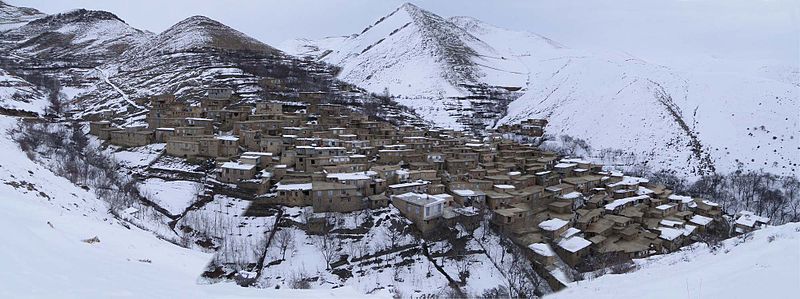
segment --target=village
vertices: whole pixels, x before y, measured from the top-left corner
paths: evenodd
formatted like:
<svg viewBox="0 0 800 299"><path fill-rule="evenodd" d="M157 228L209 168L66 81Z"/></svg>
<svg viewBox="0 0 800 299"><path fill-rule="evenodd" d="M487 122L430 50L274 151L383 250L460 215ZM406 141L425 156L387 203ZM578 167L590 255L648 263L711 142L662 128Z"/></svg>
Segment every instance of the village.
<svg viewBox="0 0 800 299"><path fill-rule="evenodd" d="M214 161L212 184L251 200L253 206L311 207L314 213L343 213L394 206L423 236L437 236L443 229L459 225L473 229L486 219L491 227L525 250L528 258L543 269L552 270L559 264L589 272L599 265L588 262L600 258L627 260L675 251L683 246L700 241L709 233L725 230L735 234L745 234L768 223L769 219L745 211L733 216L733 227L727 226L728 218L715 201L674 194L670 189L643 178L626 175L580 158L566 157L514 141L509 136L535 138L543 136L548 121L540 119L530 119L514 126L502 126L479 137L467 132L425 127L419 124L396 125L373 118L351 107L326 102L325 92L301 93L297 101L264 101L253 104L239 104L230 88L211 88L205 96L194 103L177 99L167 94L138 99L138 103L149 108L146 118L147 127L129 128L114 127L111 120L90 121L90 133L107 143L122 147L136 147L159 143L165 144L164 154L193 162Z"/></svg>

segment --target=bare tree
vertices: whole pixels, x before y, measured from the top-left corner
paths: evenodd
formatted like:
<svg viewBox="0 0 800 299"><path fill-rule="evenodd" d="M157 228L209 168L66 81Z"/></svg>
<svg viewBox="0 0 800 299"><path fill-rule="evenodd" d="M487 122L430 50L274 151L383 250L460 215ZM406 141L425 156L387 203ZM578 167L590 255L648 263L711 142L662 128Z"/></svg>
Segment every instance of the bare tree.
<svg viewBox="0 0 800 299"><path fill-rule="evenodd" d="M389 240L389 245L388 249L392 249L396 247L399 242L401 238L401 234L395 231L394 231L390 228L386 228L383 232L384 237L388 240Z"/></svg>
<svg viewBox="0 0 800 299"><path fill-rule="evenodd" d="M289 230L285 229L277 232L275 236L275 241L281 253L281 259L285 259L285 255L286 251L294 248L295 238L293 232Z"/></svg>
<svg viewBox="0 0 800 299"><path fill-rule="evenodd" d="M328 231L324 233L313 237L312 240L313 244L316 246L326 263L326 269L331 269L331 264L336 256L338 244L336 244L337 239L332 236Z"/></svg>
<svg viewBox="0 0 800 299"><path fill-rule="evenodd" d="M320 234L312 237L312 243L316 246L326 263L327 269L331 268L331 264L336 256L339 245L338 242L339 240L333 235L332 230L333 224L332 226L331 221L336 219L333 219L330 215L326 215L324 223Z"/></svg>

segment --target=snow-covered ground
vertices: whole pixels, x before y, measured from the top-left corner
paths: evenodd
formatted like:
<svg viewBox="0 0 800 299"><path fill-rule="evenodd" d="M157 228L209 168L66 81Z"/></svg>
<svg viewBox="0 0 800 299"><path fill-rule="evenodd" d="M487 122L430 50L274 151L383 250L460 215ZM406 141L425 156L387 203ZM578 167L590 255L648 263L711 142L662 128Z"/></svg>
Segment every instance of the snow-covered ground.
<svg viewBox="0 0 800 299"><path fill-rule="evenodd" d="M0 68L0 107L4 108L21 110L39 113L43 113L48 104L46 97L42 91L32 84L16 76L10 74L4 70Z"/></svg>
<svg viewBox="0 0 800 299"><path fill-rule="evenodd" d="M738 237L724 241L722 247L713 253L703 244L697 244L677 252L635 261L639 268L635 272L624 274L608 274L592 280L572 283L566 289L552 295L551 298L788 298L800 293L800 222L757 230L750 239L744 242Z"/></svg>
<svg viewBox="0 0 800 299"><path fill-rule="evenodd" d="M145 197L157 203L162 207L168 210L171 214L176 215L180 214L197 199L198 194L202 191L202 184L197 182L177 180L178 181L168 181L158 178L151 178L145 180L139 185L139 189Z"/></svg>

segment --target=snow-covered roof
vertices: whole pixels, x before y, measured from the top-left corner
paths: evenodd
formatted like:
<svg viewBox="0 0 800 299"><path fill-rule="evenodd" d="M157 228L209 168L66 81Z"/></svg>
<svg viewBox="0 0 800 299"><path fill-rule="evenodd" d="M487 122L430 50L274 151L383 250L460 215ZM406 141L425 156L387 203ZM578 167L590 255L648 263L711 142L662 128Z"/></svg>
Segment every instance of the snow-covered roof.
<svg viewBox="0 0 800 299"><path fill-rule="evenodd" d="M484 195L484 193L479 191L478 192L468 189L455 189L457 190L452 190L450 191L459 196L465 197L469 196Z"/></svg>
<svg viewBox="0 0 800 299"><path fill-rule="evenodd" d="M571 163L586 164L590 164L590 162L579 158L563 158L565 159L561 159L560 162L565 163Z"/></svg>
<svg viewBox="0 0 800 299"><path fill-rule="evenodd" d="M694 232L697 227L698 226L690 225L686 225L681 229L682 231L684 236L689 236Z"/></svg>
<svg viewBox="0 0 800 299"><path fill-rule="evenodd" d="M581 230L573 227L569 227L561 236L563 238L569 238L581 232Z"/></svg>
<svg viewBox="0 0 800 299"><path fill-rule="evenodd" d="M666 219L664 219L659 222L659 223L664 226L669 227L674 227L679 226L684 224L685 223L681 221L677 221Z"/></svg>
<svg viewBox="0 0 800 299"><path fill-rule="evenodd" d="M427 181L414 181L416 182L403 183L391 185L388 186L388 188L401 188L408 187L425 185L431 183Z"/></svg>
<svg viewBox="0 0 800 299"><path fill-rule="evenodd" d="M575 199L579 198L583 196L582 193L575 191L568 193L561 196L561 198L566 199Z"/></svg>
<svg viewBox="0 0 800 299"><path fill-rule="evenodd" d="M364 172L344 173L333 173L327 174L326 178L334 178L338 180L367 180L378 174L374 171L362 171Z"/></svg>
<svg viewBox="0 0 800 299"><path fill-rule="evenodd" d="M668 199L672 201L679 201L682 203L686 204L694 201L693 200L690 196L685 196L673 194L668 196Z"/></svg>
<svg viewBox="0 0 800 299"><path fill-rule="evenodd" d="M254 156L272 156L273 154L269 152L245 152L241 155Z"/></svg>
<svg viewBox="0 0 800 299"><path fill-rule="evenodd" d="M226 136L216 136L215 138L219 140L232 141L238 141L239 139L239 138L235 136L231 136L230 135Z"/></svg>
<svg viewBox="0 0 800 299"><path fill-rule="evenodd" d="M555 165L554 168L568 168L577 166L577 164L573 163L559 163Z"/></svg>
<svg viewBox="0 0 800 299"><path fill-rule="evenodd" d="M431 205L445 202L448 198L442 196L436 195L423 194L408 192L400 195L396 195L395 198L421 206L427 206Z"/></svg>
<svg viewBox="0 0 800 299"><path fill-rule="evenodd" d="M753 227L757 222L764 223L770 222L770 218L760 216L756 215L752 212L748 211L741 211L738 213L739 217L735 219L735 223L749 227Z"/></svg>
<svg viewBox="0 0 800 299"><path fill-rule="evenodd" d="M511 171L513 172L508 172L508 175L511 176L517 175L521 175L521 172L517 171Z"/></svg>
<svg viewBox="0 0 800 299"><path fill-rule="evenodd" d="M533 243L528 246L528 248L532 250L535 253L541 256L551 257L556 255L555 254L555 253L549 245L545 243Z"/></svg>
<svg viewBox="0 0 800 299"><path fill-rule="evenodd" d="M276 190L281 191L303 190L311 190L312 188L312 183L287 184L283 184L279 183L276 186Z"/></svg>
<svg viewBox="0 0 800 299"><path fill-rule="evenodd" d="M233 169L242 170L251 170L256 166L254 165L246 164L242 164L237 162L226 162L222 164L221 168Z"/></svg>
<svg viewBox="0 0 800 299"><path fill-rule="evenodd" d="M673 207L674 205L667 204L663 204L661 205L660 205L656 207L654 207L658 210L667 210Z"/></svg>
<svg viewBox="0 0 800 299"><path fill-rule="evenodd" d="M610 184L608 184L608 187L625 186L633 185L637 185L643 183L648 183L649 181L648 179L644 178L629 176L623 176L622 180L618 182ZM612 176L615 176L616 173L612 173Z"/></svg>
<svg viewBox="0 0 800 299"><path fill-rule="evenodd" d="M650 197L646 195L638 195L640 196L636 196L618 199L604 206L606 210L613 210L620 206L622 206L630 202L635 202L640 200L644 200Z"/></svg>
<svg viewBox="0 0 800 299"><path fill-rule="evenodd" d="M496 187L500 189L515 189L515 186L511 185L503 184L494 185L494 187Z"/></svg>
<svg viewBox="0 0 800 299"><path fill-rule="evenodd" d="M703 226L708 225L711 221L712 223L713 219L709 217L707 217L700 215L693 215L691 219L689 221L692 223L697 224Z"/></svg>
<svg viewBox="0 0 800 299"><path fill-rule="evenodd" d="M636 192L637 195L646 195L653 194L654 192L653 190L640 186L639 186Z"/></svg>
<svg viewBox="0 0 800 299"><path fill-rule="evenodd" d="M671 241L683 235L683 230L666 227L661 227L657 229L661 232L661 233L659 237L665 240Z"/></svg>
<svg viewBox="0 0 800 299"><path fill-rule="evenodd" d="M558 246L570 252L574 253L579 251L591 245L591 242L581 237L573 236L574 237L563 239L558 242Z"/></svg>
<svg viewBox="0 0 800 299"><path fill-rule="evenodd" d="M539 223L538 227L544 230L549 231L555 231L567 225L568 225L568 221L556 218L553 218Z"/></svg>

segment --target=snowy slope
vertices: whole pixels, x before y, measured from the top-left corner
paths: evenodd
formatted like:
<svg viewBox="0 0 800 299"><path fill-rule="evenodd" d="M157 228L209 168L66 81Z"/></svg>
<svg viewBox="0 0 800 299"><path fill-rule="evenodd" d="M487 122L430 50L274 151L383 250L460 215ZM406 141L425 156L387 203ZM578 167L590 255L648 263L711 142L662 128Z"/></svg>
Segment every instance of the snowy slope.
<svg viewBox="0 0 800 299"><path fill-rule="evenodd" d="M508 48L530 68L531 85L523 96L508 105L508 113L498 124L515 123L528 118L545 118L549 120L547 132L554 135L569 135L587 140L597 154L604 149L618 149L637 155L639 164L647 160L653 170L672 169L683 175L697 175L715 170L725 173L736 170L739 161L747 169L760 169L780 175L799 175L797 152L800 144L796 111L800 110L799 93L795 86L766 78L749 77L728 73L683 73L617 53L594 53L566 48L538 35L507 30L473 20L467 28L480 39L499 42L510 41Z"/></svg>
<svg viewBox="0 0 800 299"><path fill-rule="evenodd" d="M0 248L0 280L3 286L0 290L0 298L58 297L63 298L208 298L275 297L288 298L333 297L356 298L365 296L349 288L307 291L242 288L232 284L198 285L197 279L213 255L182 248L155 237L152 233L124 224L109 214L107 205L95 197L93 193L78 187L29 159L5 133L0 138L0 217L0 231L7 241ZM17 123L14 118L0 116L0 130L6 131ZM100 242L91 244L80 241L97 236Z"/></svg>
<svg viewBox="0 0 800 299"><path fill-rule="evenodd" d="M278 46L278 48L289 54L301 57L310 57L314 58L319 57L323 57L331 52L331 49L337 48L344 42L348 40L348 36L333 36L315 40L303 38L293 39L285 41Z"/></svg>
<svg viewBox="0 0 800 299"><path fill-rule="evenodd" d="M0 32L16 28L21 26L32 20L45 16L45 14L33 8L19 7L9 5L2 1L0 1Z"/></svg>
<svg viewBox="0 0 800 299"><path fill-rule="evenodd" d="M524 87L526 79L524 67L507 58L504 54L444 18L407 3L365 28L361 33L350 36L342 41L332 42L328 40L301 46L302 40L285 43L285 50L292 54L311 54L308 49L320 48L312 53L320 53L320 60L343 67L339 78L380 94L386 87L391 94L405 96L422 96L438 98L470 95L460 84L485 84L499 86ZM329 51L321 50L325 47L331 47Z"/></svg>
<svg viewBox="0 0 800 299"><path fill-rule="evenodd" d="M72 61L81 59L85 65L94 62L104 62L147 40L153 34L133 28L110 12L79 9L63 13L51 15L31 21L25 25L1 34L4 42L10 41L14 42L9 48L12 54L29 58Z"/></svg>
<svg viewBox="0 0 800 299"><path fill-rule="evenodd" d="M203 16L194 16L183 20L170 27L170 28L125 54L123 58L126 59L148 57L155 53L162 53L185 52L193 49L211 47L227 50L244 50L256 52L273 52L278 51L267 45L210 18Z"/></svg>
<svg viewBox="0 0 800 299"><path fill-rule="evenodd" d="M77 99L84 113L90 114L103 110L110 110L118 113L127 120L129 124L140 123L143 119L142 109L128 100L164 93L173 93L180 99L192 101L204 95L207 88L214 86L225 86L233 89L234 94L245 100L256 100L262 97L263 90L258 83L259 79L277 72L287 72L291 75L303 74L312 77L322 76L332 67L311 63L302 62L217 21L201 16L194 16L177 23L154 37L87 73L85 78L102 78L100 82ZM327 73L328 79L318 79L319 84L329 84L333 76ZM310 73L311 68L318 73Z"/></svg>
<svg viewBox="0 0 800 299"><path fill-rule="evenodd" d="M800 223L790 223L784 225L756 231L752 239L742 243L739 237L724 241L724 246L715 253L711 253L705 245L700 245L696 248L636 261L640 269L628 274L608 274L592 280L573 283L560 292L553 294L548 298L785 298L800 293L800 234Z"/></svg>
<svg viewBox="0 0 800 299"><path fill-rule="evenodd" d="M8 109L12 109L28 111L38 113L43 113L48 104L46 97L37 87L21 78L12 75L0 68L0 107Z"/></svg>

